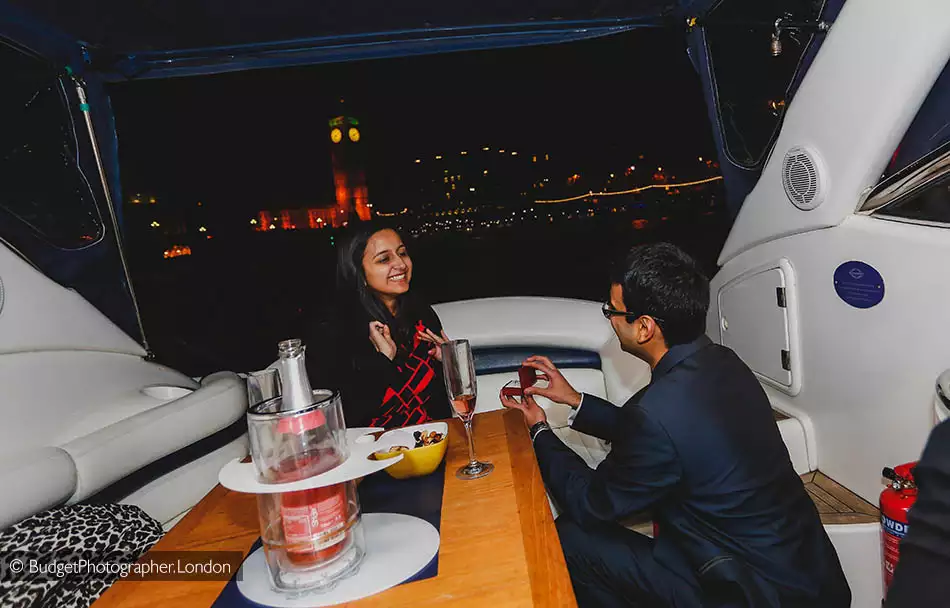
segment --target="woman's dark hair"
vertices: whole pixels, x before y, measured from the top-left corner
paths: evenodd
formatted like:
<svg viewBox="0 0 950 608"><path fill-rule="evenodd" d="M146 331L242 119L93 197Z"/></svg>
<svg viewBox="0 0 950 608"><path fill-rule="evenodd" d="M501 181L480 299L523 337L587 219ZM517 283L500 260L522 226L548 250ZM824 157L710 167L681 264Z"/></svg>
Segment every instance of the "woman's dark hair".
<svg viewBox="0 0 950 608"><path fill-rule="evenodd" d="M671 243L656 243L633 247L617 260L611 271L610 282L621 286L625 308L631 314L655 317L668 347L693 341L704 333L710 294L708 279L695 261L688 255Z"/></svg>
<svg viewBox="0 0 950 608"><path fill-rule="evenodd" d="M337 262L337 277L338 305L342 308L341 312L349 319L374 320L384 323L389 326L398 342L411 338L413 334L412 320L408 316L411 301L408 293L398 297L396 307L396 315L392 314L382 301L377 297L367 283L363 267L363 258L368 241L375 233L388 229L400 234L398 229L386 222L374 220L367 222L359 222L351 225L338 251Z"/></svg>

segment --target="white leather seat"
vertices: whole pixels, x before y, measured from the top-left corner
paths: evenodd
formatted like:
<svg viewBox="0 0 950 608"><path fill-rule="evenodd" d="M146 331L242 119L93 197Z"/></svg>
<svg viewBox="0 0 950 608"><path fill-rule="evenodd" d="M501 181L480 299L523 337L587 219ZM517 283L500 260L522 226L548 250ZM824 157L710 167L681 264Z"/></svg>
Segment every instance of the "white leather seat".
<svg viewBox="0 0 950 608"><path fill-rule="evenodd" d="M245 390L244 381L235 374L226 374L207 382L198 390L189 392L183 396L122 419L80 437L62 446L74 460L79 480L70 502L82 500L130 473L219 431L224 429L245 415L247 403L233 397Z"/></svg>
<svg viewBox="0 0 950 608"><path fill-rule="evenodd" d="M73 494L77 481L77 472L74 462L65 451L56 447L46 446L26 449L15 453L5 453L0 456L0 486L3 490L2 510L0 508L0 530L37 512L63 503Z"/></svg>

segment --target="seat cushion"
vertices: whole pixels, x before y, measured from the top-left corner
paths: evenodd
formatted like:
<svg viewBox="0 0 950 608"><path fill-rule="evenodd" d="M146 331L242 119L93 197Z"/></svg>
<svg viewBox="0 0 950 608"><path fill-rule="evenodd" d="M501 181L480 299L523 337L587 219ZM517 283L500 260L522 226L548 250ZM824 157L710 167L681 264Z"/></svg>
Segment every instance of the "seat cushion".
<svg viewBox="0 0 950 608"><path fill-rule="evenodd" d="M77 471L74 461L65 450L52 446L31 448L0 456L0 486L3 492L3 499L0 503L0 529L5 528L34 513L45 510L63 503L74 493L77 483Z"/></svg>
<svg viewBox="0 0 950 608"><path fill-rule="evenodd" d="M225 373L206 378L199 389L187 395L126 418L78 438L62 446L75 461L78 479L71 503L83 499L144 466L194 443L231 425L245 415L247 406L246 388L243 380L235 374Z"/></svg>

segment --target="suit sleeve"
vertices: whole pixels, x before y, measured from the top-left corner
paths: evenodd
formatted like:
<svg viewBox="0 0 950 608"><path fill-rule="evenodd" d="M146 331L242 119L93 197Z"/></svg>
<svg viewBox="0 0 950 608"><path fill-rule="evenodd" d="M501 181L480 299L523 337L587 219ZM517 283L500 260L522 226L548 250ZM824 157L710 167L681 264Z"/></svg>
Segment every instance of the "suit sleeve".
<svg viewBox="0 0 950 608"><path fill-rule="evenodd" d="M650 418L640 407L625 407L612 449L604 461L595 469L590 469L582 459L551 432L542 432L535 438L535 449L541 473L547 487L563 512L581 527L588 527L604 522L612 522L649 508L666 496L682 477L681 466L674 447L662 426Z"/></svg>
<svg viewBox="0 0 950 608"><path fill-rule="evenodd" d="M918 485L918 497L908 516L909 530L900 545L900 559L887 597L886 608L912 608L945 605L950 594L950 578L946 577L950 569L950 424L946 420L933 430L914 473L915 480Z"/></svg>
<svg viewBox="0 0 950 608"><path fill-rule="evenodd" d="M576 411L576 414L571 422L571 428L582 433L610 441L614 441L617 431L622 423L622 409L609 402L584 392L581 405Z"/></svg>

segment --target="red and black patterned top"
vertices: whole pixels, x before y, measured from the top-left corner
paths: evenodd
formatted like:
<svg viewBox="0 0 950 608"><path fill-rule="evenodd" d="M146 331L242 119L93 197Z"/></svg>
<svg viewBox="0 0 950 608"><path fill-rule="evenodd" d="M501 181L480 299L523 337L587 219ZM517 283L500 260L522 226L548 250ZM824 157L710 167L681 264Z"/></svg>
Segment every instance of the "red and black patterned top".
<svg viewBox="0 0 950 608"><path fill-rule="evenodd" d="M397 353L393 360L376 351L369 339L369 319L354 321L336 326L332 346L326 343L326 330L307 351L308 374L315 387L340 388L347 427L373 426L387 429L413 425L450 417L450 409L444 386L441 363L427 352L432 348L430 343L419 340L415 333L426 327L439 336L443 326L431 306L418 307L412 336L401 340L394 333L393 337L397 344ZM336 353L336 359L331 365L325 357L312 357L315 351Z"/></svg>

